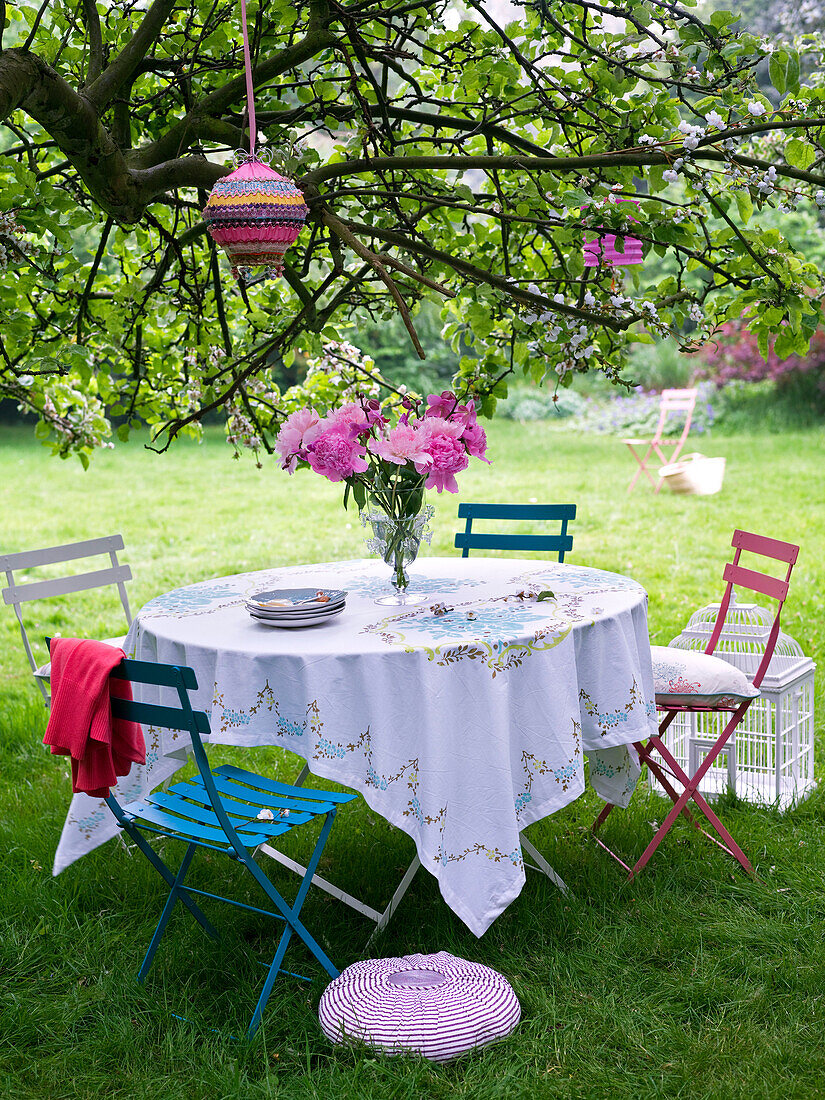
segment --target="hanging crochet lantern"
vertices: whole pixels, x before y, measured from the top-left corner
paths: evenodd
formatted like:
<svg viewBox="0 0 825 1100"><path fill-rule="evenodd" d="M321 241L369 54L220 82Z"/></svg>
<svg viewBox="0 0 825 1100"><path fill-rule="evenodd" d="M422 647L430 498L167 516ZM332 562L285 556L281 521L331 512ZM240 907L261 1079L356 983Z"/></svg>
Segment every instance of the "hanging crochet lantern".
<svg viewBox="0 0 825 1100"><path fill-rule="evenodd" d="M230 262L233 276L241 282L248 282L254 267L264 267L263 275L276 277L282 275L285 251L298 237L308 213L301 191L289 180L252 155L230 174L219 179L214 186L203 213L211 237L225 252Z"/></svg>
<svg viewBox="0 0 825 1100"><path fill-rule="evenodd" d="M585 232L584 247L584 267L609 266L628 266L643 263L642 242L630 236L618 237L621 244L621 251L617 245L617 235L600 231L599 226ZM616 199L617 202L632 201L636 200ZM628 216L631 221L638 222L633 216Z"/></svg>
<svg viewBox="0 0 825 1100"><path fill-rule="evenodd" d="M256 153L257 131L245 0L241 0L241 12L250 152L237 151L235 171L216 181L202 214L212 239L223 248L230 261L233 276L242 284L249 282L255 268L263 268L262 277L279 277L283 272L285 251L297 238L309 212L301 192L289 179L269 168L269 155Z"/></svg>

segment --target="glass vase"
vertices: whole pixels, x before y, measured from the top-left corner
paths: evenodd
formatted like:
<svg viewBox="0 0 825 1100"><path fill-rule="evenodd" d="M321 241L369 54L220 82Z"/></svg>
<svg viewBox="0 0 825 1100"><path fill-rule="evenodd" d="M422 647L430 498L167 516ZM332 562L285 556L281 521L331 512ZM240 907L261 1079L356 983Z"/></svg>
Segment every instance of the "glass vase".
<svg viewBox="0 0 825 1100"><path fill-rule="evenodd" d="M408 593L409 579L405 568L416 559L422 541L430 543L431 535L428 524L435 510L424 502L423 482L418 486L404 488L380 486L369 492L361 516L361 523L372 531L366 540L367 549L383 559L393 569L390 580L392 592L375 600L379 604L402 605L416 605L428 599L426 593Z"/></svg>

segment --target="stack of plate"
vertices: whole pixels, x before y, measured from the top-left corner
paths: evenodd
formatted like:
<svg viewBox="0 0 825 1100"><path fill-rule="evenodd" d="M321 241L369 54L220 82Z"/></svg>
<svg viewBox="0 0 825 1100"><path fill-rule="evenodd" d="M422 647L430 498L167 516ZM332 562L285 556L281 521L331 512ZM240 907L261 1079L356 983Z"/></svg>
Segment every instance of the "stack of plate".
<svg viewBox="0 0 825 1100"><path fill-rule="evenodd" d="M281 628L296 628L307 627L322 623L340 614L345 609L346 591L303 588L268 590L255 593L247 598L246 606L251 616L263 625Z"/></svg>

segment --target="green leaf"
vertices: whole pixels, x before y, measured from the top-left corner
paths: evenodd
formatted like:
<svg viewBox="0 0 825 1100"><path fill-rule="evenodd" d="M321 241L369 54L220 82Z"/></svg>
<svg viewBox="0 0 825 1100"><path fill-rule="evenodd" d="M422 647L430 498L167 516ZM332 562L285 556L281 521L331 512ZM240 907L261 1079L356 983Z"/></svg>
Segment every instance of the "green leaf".
<svg viewBox="0 0 825 1100"><path fill-rule="evenodd" d="M816 151L814 147L807 142L798 138L794 138L787 143L784 150L787 163L791 166L803 170L808 169L814 162L816 158Z"/></svg>
<svg viewBox="0 0 825 1100"><path fill-rule="evenodd" d="M753 211L753 203L749 193L745 190L736 190L734 193L741 222L746 224L752 215Z"/></svg>
<svg viewBox="0 0 825 1100"><path fill-rule="evenodd" d="M799 89L799 55L795 50L783 49L771 55L769 63L769 75L774 86L781 95L787 92L796 93Z"/></svg>

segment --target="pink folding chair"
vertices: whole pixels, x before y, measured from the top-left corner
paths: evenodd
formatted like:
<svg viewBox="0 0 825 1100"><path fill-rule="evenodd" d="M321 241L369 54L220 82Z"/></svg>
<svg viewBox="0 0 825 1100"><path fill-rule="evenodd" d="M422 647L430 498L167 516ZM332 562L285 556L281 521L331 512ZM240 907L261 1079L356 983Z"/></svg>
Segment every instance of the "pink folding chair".
<svg viewBox="0 0 825 1100"><path fill-rule="evenodd" d="M723 751L751 705L753 698L734 699L724 694L715 702L697 699L695 706L684 702L683 689L695 685L679 685L677 692L656 694L657 709L663 714L657 735L650 737L646 744L635 742L641 763L646 764L673 802L673 807L632 869L596 835L614 806L607 803L591 827L597 841L628 873L628 878L633 879L647 863L678 816L683 813L691 823L735 859L750 874L754 874L752 865L699 791L700 783L719 755ZM735 530L732 541L735 552L733 561L725 566L723 577L727 584L704 655L693 654L695 665L701 678L701 664L717 666L719 659L711 657L724 626L734 585L768 597L778 603L763 655L752 681L752 689L758 689L768 669L780 631L780 614L788 592L790 577L799 552L799 546L763 536ZM665 734L678 713L730 713L731 717L691 777L684 771L666 745ZM786 567L784 579L742 566L739 561L743 551L784 563ZM692 801L720 839L705 831L694 818L686 805ZM654 657L654 679L662 680L656 673L656 661ZM735 752L735 738L729 750Z"/></svg>
<svg viewBox="0 0 825 1100"><path fill-rule="evenodd" d="M654 479L647 467L647 463L654 457L660 460L662 466L676 461L687 439L697 396L697 389L664 389L661 395L659 420L652 439L626 439L622 440L630 449L639 466L628 488L628 492L632 491L642 471L658 493L663 483L661 478ZM670 415L685 413L685 421L680 436L666 439L664 435ZM673 448L671 455L667 456L662 452L662 447ZM641 448L645 448L644 454L640 454Z"/></svg>

